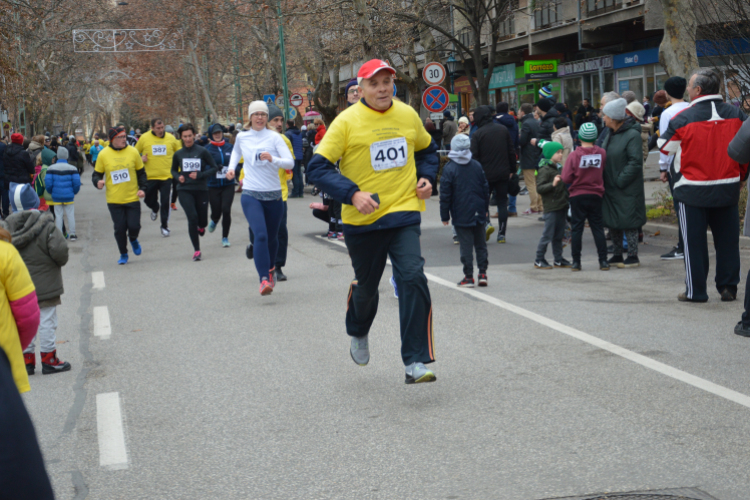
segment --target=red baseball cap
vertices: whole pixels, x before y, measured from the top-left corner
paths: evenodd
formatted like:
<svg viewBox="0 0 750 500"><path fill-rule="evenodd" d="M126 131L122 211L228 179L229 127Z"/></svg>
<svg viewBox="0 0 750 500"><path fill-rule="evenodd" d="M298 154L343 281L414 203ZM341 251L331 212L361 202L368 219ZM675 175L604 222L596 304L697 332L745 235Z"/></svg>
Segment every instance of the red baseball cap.
<svg viewBox="0 0 750 500"><path fill-rule="evenodd" d="M360 84L362 80L370 78L380 71L383 70L389 71L393 75L397 74L396 73L395 69L391 67L388 63L382 60L376 59L372 59L364 64L359 70L357 76L357 80Z"/></svg>

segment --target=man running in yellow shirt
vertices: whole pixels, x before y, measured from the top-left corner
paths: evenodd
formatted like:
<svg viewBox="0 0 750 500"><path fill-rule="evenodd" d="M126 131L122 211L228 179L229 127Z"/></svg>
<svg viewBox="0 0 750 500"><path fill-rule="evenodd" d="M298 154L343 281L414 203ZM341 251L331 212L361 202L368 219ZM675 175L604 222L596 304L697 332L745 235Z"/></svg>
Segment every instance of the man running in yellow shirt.
<svg viewBox="0 0 750 500"><path fill-rule="evenodd" d="M109 129L110 146L99 153L92 179L93 185L99 189L106 188L106 200L114 226L114 233L120 254L119 265L125 265L128 261L127 240L130 240L135 255L141 255L142 248L137 239L140 231L140 221L141 207L139 198L143 198L147 180L142 160L137 151L134 147L127 145L125 128L119 127Z"/></svg>
<svg viewBox="0 0 750 500"><path fill-rule="evenodd" d="M343 204L342 214L345 240L355 273L355 279L350 286L345 328L351 337L350 354L355 363L364 366L369 362L368 334L377 311L378 301L378 287L387 259L391 259L394 277L398 287L402 359L406 367L406 383L433 382L437 377L424 365L434 361L432 313L431 299L424 272L419 239L420 235L421 212L425 210L424 200L430 197L438 169L437 148L413 108L393 99L393 77L396 71L384 61L375 59L364 64L358 73L360 101L342 112L331 124L308 166L308 175L311 182ZM340 175L333 164L340 159Z"/></svg>
<svg viewBox="0 0 750 500"><path fill-rule="evenodd" d="M175 152L181 148L179 141L171 134L166 132L164 121L158 117L151 120L152 129L140 137L135 146L145 165L148 181L145 193L145 203L151 210L151 220L155 221L159 212L161 217L161 232L164 237L168 237L170 233L168 225L170 206L170 191L172 187L172 177L171 173L172 159ZM161 205L159 202L160 195Z"/></svg>

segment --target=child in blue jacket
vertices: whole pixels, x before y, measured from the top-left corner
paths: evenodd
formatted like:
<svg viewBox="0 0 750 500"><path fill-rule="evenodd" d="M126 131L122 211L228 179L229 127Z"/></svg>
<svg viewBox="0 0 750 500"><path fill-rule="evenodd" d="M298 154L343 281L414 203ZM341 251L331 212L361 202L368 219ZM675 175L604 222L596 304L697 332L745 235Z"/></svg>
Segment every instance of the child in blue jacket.
<svg viewBox="0 0 750 500"><path fill-rule="evenodd" d="M44 180L46 190L52 198L56 225L59 230L63 232L63 216L67 216L68 239L74 242L77 238L75 231L74 208L74 197L79 192L81 185L80 176L76 166L68 164L68 151L64 148L58 148L57 155L57 162L47 168Z"/></svg>
<svg viewBox="0 0 750 500"><path fill-rule="evenodd" d="M457 235L460 247L461 261L463 265L464 279L458 283L459 287L474 287L473 270L473 251L476 252L478 275L478 285L482 287L488 284L486 272L488 265L485 225L489 219L489 186L481 164L472 158L470 147L471 143L467 134L457 134L451 141L451 149L448 155L450 161L445 165L440 181L440 210L442 223L447 226L451 220Z"/></svg>

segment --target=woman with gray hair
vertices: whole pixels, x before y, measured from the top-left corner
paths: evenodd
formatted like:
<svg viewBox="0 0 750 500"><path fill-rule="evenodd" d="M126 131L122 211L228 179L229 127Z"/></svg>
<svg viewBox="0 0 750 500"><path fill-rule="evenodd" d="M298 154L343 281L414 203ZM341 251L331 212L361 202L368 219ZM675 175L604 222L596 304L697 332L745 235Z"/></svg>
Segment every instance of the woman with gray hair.
<svg viewBox="0 0 750 500"><path fill-rule="evenodd" d="M605 226L610 229L614 249L613 256L609 261L610 266L626 268L639 266L638 249L638 229L646 223L645 199L643 179L643 161L640 124L626 113L627 100L620 98L609 102L603 108L604 121L609 132L602 146L607 153L604 177L603 217ZM627 241L627 258L623 260L623 233Z"/></svg>

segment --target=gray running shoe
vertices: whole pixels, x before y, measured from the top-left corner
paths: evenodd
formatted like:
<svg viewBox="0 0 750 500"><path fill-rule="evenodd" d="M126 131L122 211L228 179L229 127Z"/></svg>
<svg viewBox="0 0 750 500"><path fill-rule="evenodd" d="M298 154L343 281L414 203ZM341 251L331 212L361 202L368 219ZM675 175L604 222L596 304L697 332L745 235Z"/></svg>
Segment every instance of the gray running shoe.
<svg viewBox="0 0 750 500"><path fill-rule="evenodd" d="M406 366L406 376L405 383L408 384L432 382L436 380L435 374L430 370L426 368L424 364L420 362L416 362Z"/></svg>
<svg viewBox="0 0 750 500"><path fill-rule="evenodd" d="M370 357L368 339L368 335L361 338L352 337L351 342L350 353L352 358L355 363L361 366L365 366L368 364Z"/></svg>

